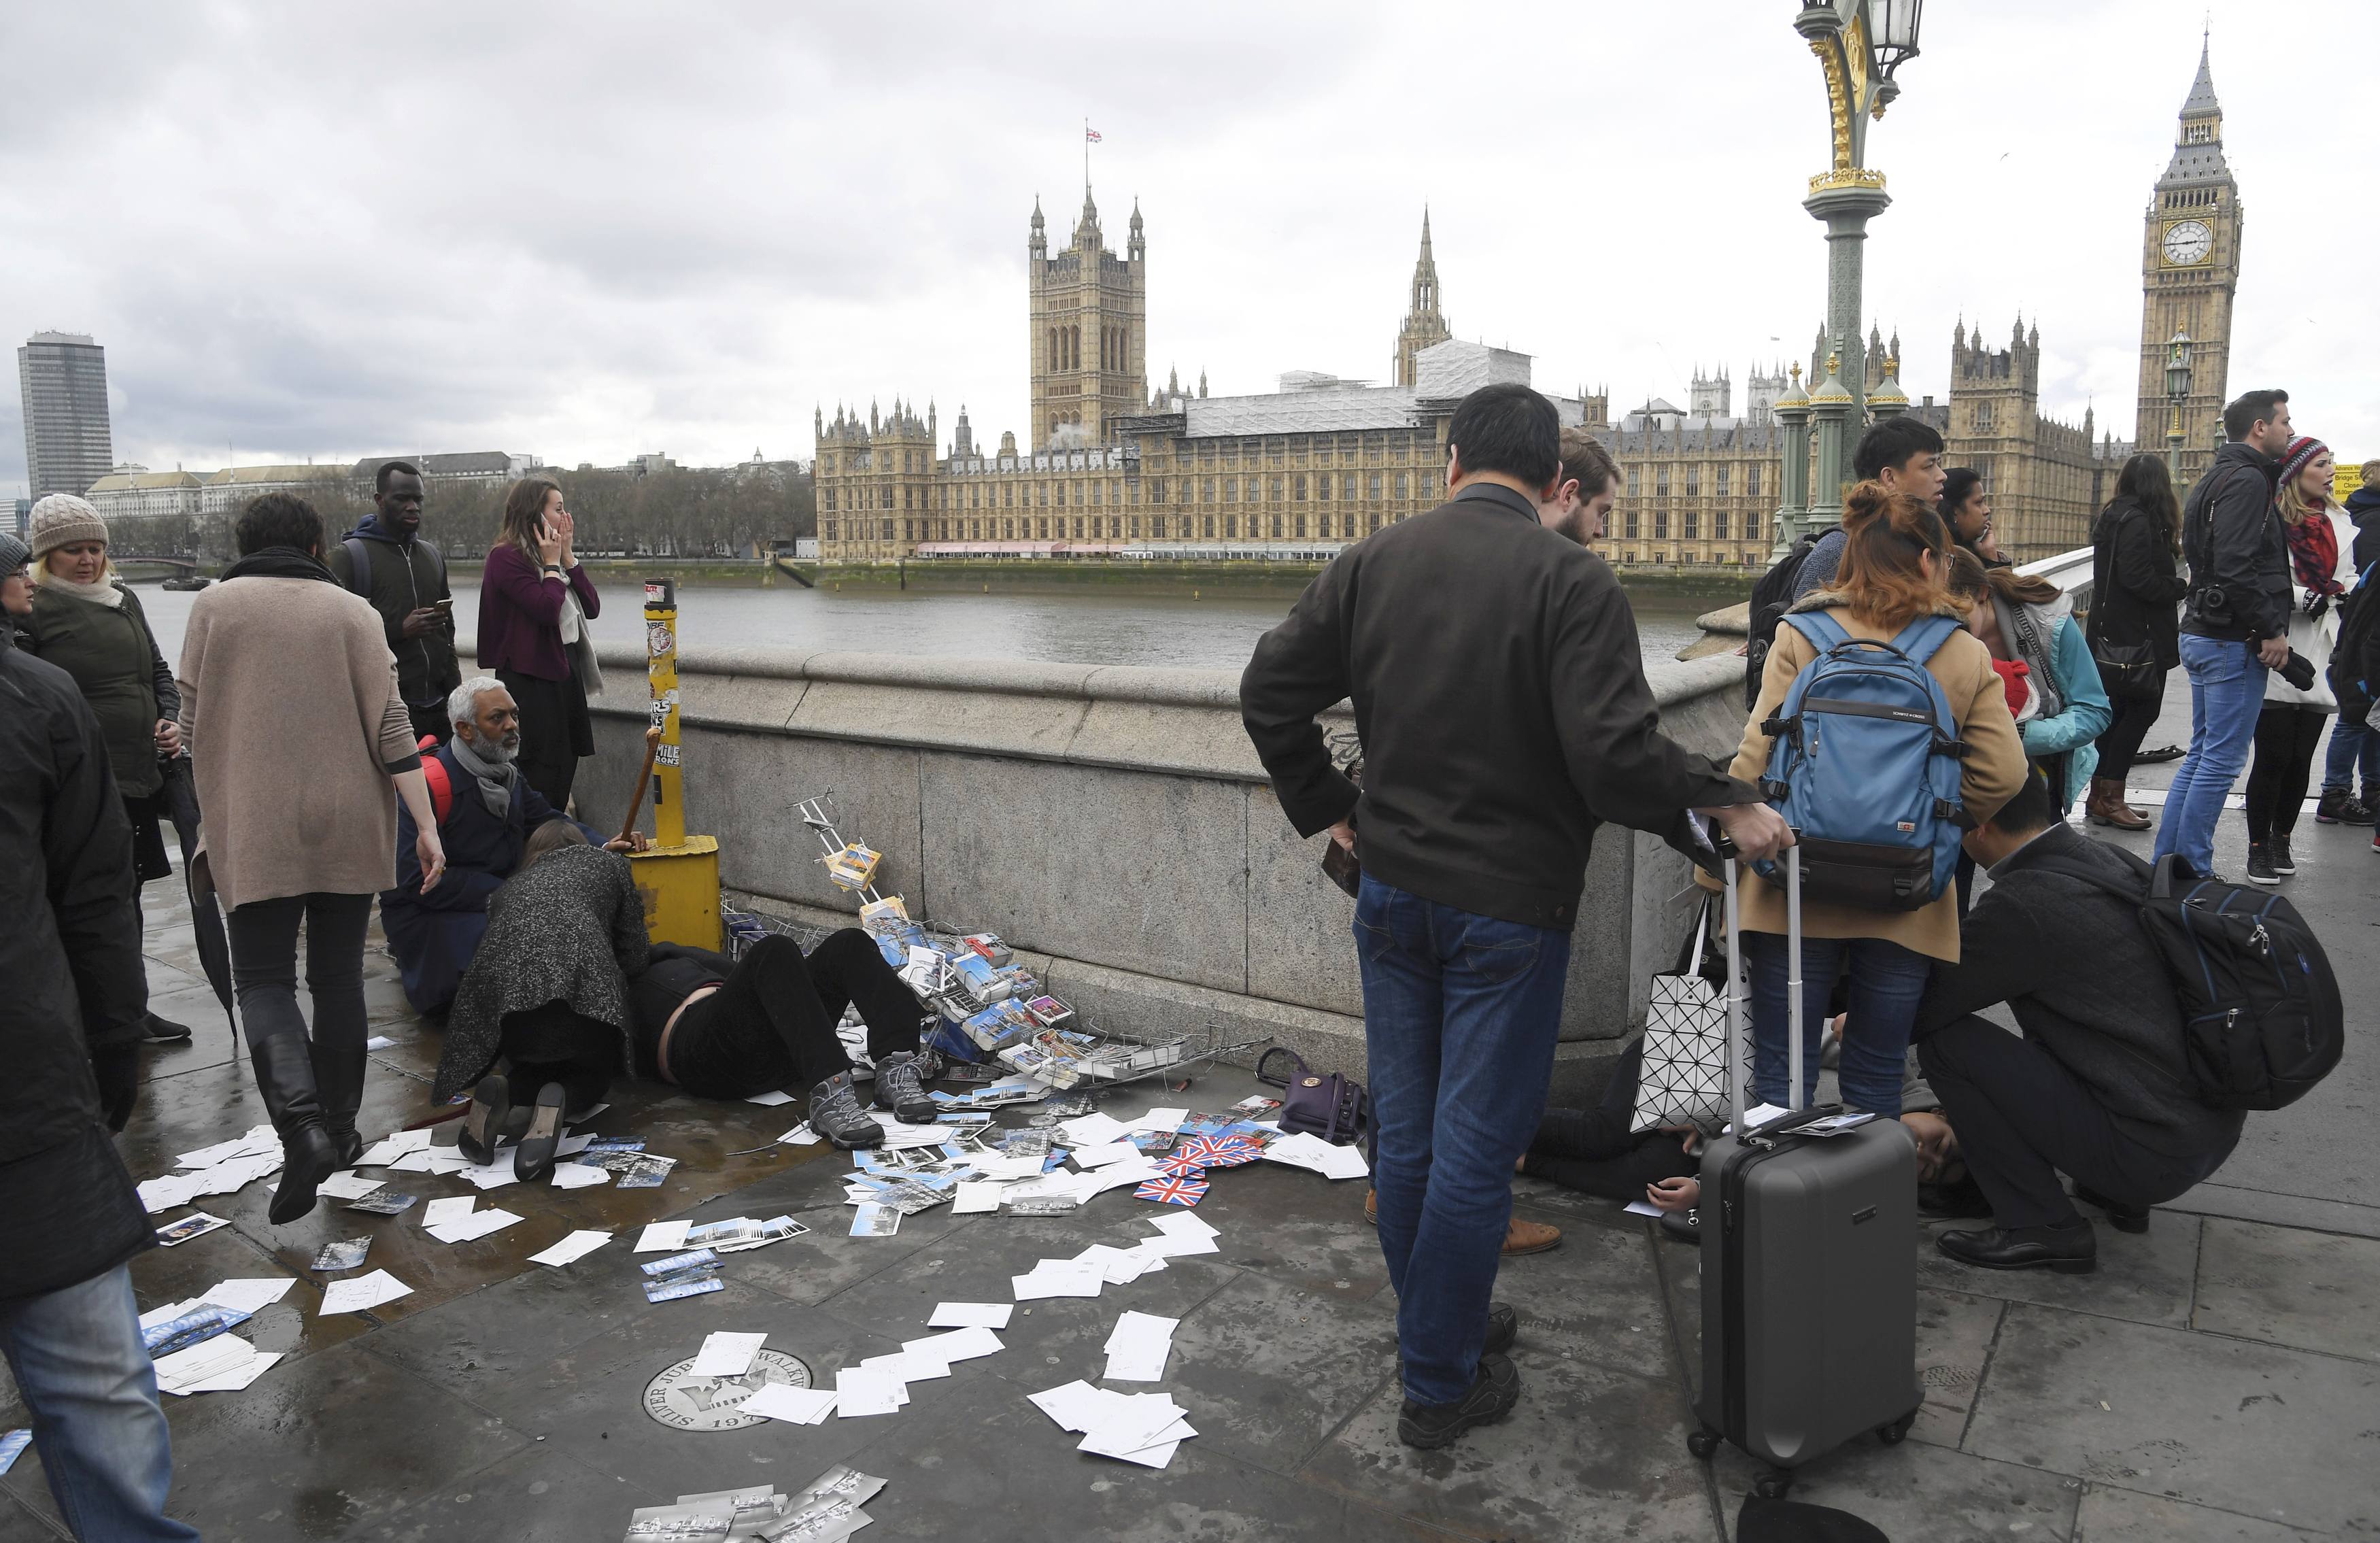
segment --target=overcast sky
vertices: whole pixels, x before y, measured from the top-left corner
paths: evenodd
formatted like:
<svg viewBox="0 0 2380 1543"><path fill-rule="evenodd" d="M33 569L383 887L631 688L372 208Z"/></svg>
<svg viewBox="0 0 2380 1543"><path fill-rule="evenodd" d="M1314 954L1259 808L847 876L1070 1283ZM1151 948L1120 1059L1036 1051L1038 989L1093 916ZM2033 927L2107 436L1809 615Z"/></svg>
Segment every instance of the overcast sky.
<svg viewBox="0 0 2380 1543"><path fill-rule="evenodd" d="M108 349L116 457L159 468L422 450L509 449L567 467L661 449L689 465L810 456L813 406L935 399L945 441L962 402L982 440L1026 425L1025 238L1037 194L1060 248L1081 205L1083 119L1101 132L1090 172L1113 247L1136 196L1148 225L1151 378L1206 371L1217 394L1266 391L1283 370L1385 374L1427 201L1446 310L1458 334L1534 353L1540 387L1608 383L1616 409L1657 392L1682 402L1697 361L1744 375L1756 358L1806 356L1824 302L1823 232L1798 206L1828 143L1818 66L1790 26L1797 0L1504 5L895 6L98 3L9 6L0 136L0 336L52 327L92 333ZM1902 338L1910 395L1945 392L1953 321L2003 341L2019 311L2042 332L2046 407L2130 433L2137 368L2142 216L2199 56L2201 7L2174 0L1933 0L1903 93L1868 141L1895 201L1868 241L1869 312ZM2380 57L2380 7L2366 0L2215 1L2213 68L2248 221L2230 385L2286 384L2299 422L2351 458L2380 455L2373 100L2339 62ZM23 480L18 395L5 392L0 484Z"/></svg>

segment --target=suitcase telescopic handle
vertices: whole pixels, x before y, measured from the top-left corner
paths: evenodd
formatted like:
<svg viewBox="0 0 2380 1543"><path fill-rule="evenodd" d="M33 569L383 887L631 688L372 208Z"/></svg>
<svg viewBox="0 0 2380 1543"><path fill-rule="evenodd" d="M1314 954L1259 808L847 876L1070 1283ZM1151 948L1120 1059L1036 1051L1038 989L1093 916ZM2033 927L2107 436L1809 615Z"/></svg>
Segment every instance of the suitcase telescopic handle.
<svg viewBox="0 0 2380 1543"><path fill-rule="evenodd" d="M1723 865L1728 968L1727 1006L1730 1100L1732 1129L1740 1140L1749 1134L1745 1124L1748 1077L1743 1028L1743 974L1741 952L1740 893L1741 863L1731 842L1728 842ZM1803 1010L1802 997L1802 879L1799 844L1786 850L1790 1043L1789 1110L1800 1112L1802 1093ZM1715 838L1725 841L1724 832L1714 830Z"/></svg>

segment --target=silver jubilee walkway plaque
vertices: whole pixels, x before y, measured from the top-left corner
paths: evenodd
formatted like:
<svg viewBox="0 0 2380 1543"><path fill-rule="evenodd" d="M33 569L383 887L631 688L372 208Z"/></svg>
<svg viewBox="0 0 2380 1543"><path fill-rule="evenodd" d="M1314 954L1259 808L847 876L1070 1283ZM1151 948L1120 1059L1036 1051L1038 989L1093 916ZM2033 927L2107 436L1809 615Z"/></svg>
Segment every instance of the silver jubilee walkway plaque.
<svg viewBox="0 0 2380 1543"><path fill-rule="evenodd" d="M643 1397L644 1409L654 1421L678 1429L707 1432L745 1428L763 1423L767 1416L744 1413L744 1402L768 1383L776 1382L805 1389L812 1385L811 1372L805 1363L792 1355L765 1348L759 1351L748 1372L737 1379L691 1376L695 1357L688 1357L660 1373L648 1385Z"/></svg>

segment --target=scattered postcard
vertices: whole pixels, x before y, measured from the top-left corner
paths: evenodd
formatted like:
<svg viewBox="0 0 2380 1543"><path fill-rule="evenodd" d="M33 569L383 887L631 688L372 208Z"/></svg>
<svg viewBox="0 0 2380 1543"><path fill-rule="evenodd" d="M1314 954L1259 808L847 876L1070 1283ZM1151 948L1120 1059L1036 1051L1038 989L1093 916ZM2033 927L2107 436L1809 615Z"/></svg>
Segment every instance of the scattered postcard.
<svg viewBox="0 0 2380 1543"><path fill-rule="evenodd" d="M957 1361L996 1354L1004 1349L1003 1343L990 1328L978 1326L904 1342L903 1354L927 1357L949 1365Z"/></svg>
<svg viewBox="0 0 2380 1543"><path fill-rule="evenodd" d="M818 1425L835 1410L838 1395L833 1389L798 1388L771 1380L745 1400L740 1407L743 1413L796 1424Z"/></svg>
<svg viewBox="0 0 2380 1543"><path fill-rule="evenodd" d="M558 1162L552 1170L551 1177L553 1187L566 1190L604 1185L611 1181L611 1174L603 1169L575 1162Z"/></svg>
<svg viewBox="0 0 2380 1543"><path fill-rule="evenodd" d="M856 1210L849 1235L856 1237L880 1237L894 1235L898 1232L903 1212L894 1206L876 1201L861 1203Z"/></svg>
<svg viewBox="0 0 2380 1543"><path fill-rule="evenodd" d="M0 1436L0 1476L5 1476L31 1441L31 1431L28 1428L18 1428Z"/></svg>
<svg viewBox="0 0 2380 1543"><path fill-rule="evenodd" d="M886 1371L859 1367L841 1368L836 1375L837 1416L844 1418L893 1414L900 1406L903 1384Z"/></svg>
<svg viewBox="0 0 2380 1543"><path fill-rule="evenodd" d="M352 1170L334 1173L324 1179L317 1186L318 1195L338 1199L358 1199L382 1186L379 1181L362 1177Z"/></svg>
<svg viewBox="0 0 2380 1543"><path fill-rule="evenodd" d="M1108 1358L1103 1379L1110 1380L1160 1381L1178 1319L1126 1310L1120 1318L1104 1346Z"/></svg>
<svg viewBox="0 0 2380 1543"><path fill-rule="evenodd" d="M230 1225L227 1219L215 1217L204 1212L195 1212L156 1230L157 1242L163 1246L171 1247L214 1230Z"/></svg>
<svg viewBox="0 0 2380 1543"><path fill-rule="evenodd" d="M715 1331L707 1336L689 1370L691 1376L737 1379L748 1373L757 1355L768 1337L766 1332Z"/></svg>
<svg viewBox="0 0 2380 1543"><path fill-rule="evenodd" d="M432 1199L426 1206L421 1223L429 1229L443 1226L469 1215L477 1206L476 1198L472 1197L455 1197Z"/></svg>
<svg viewBox="0 0 2380 1543"><path fill-rule="evenodd" d="M373 1036L367 1040L365 1048L368 1051L387 1050L395 1047L395 1042L393 1038L386 1036Z"/></svg>
<svg viewBox="0 0 2380 1543"><path fill-rule="evenodd" d="M644 1262L638 1267L642 1272L650 1277L664 1278L709 1267L716 1267L719 1263L716 1254L709 1249L697 1249L658 1260Z"/></svg>
<svg viewBox="0 0 2380 1543"><path fill-rule="evenodd" d="M268 1305L281 1300L297 1283L293 1277L273 1278L238 1278L225 1280L208 1289L199 1299L201 1303L224 1306L237 1312L252 1314Z"/></svg>
<svg viewBox="0 0 2380 1543"><path fill-rule="evenodd" d="M660 1187L674 1165L674 1160L650 1155L640 1155L637 1160L619 1172L616 1183L618 1189Z"/></svg>
<svg viewBox="0 0 2380 1543"><path fill-rule="evenodd" d="M638 1253L678 1250L685 1246L686 1234L694 1223L685 1220L655 1221L646 1225L633 1251Z"/></svg>
<svg viewBox="0 0 2380 1543"><path fill-rule="evenodd" d="M766 1107L774 1107L796 1101L793 1095L781 1090L771 1090L747 1097L744 1101Z"/></svg>
<svg viewBox="0 0 2380 1543"><path fill-rule="evenodd" d="M1012 1304L945 1302L938 1305L929 1320L929 1327L940 1329L980 1328L995 1330L1006 1328L1014 1312Z"/></svg>
<svg viewBox="0 0 2380 1543"><path fill-rule="evenodd" d="M529 1256L529 1261L553 1267L566 1266L607 1245L612 1239L612 1233L601 1231L578 1230L572 1233L542 1252Z"/></svg>
<svg viewBox="0 0 2380 1543"><path fill-rule="evenodd" d="M350 1210L384 1215L400 1214L415 1203L419 1197L395 1191L393 1186L382 1185L365 1197L355 1201L346 1208Z"/></svg>
<svg viewBox="0 0 2380 1543"><path fill-rule="evenodd" d="M1011 1278L1014 1300L1021 1302L1057 1297L1097 1297L1105 1284L1104 1272L1098 1265L1045 1259L1038 1262L1033 1271Z"/></svg>
<svg viewBox="0 0 2380 1543"><path fill-rule="evenodd" d="M370 1274L331 1282L325 1287L319 1313L322 1316L366 1310L411 1294L412 1289L382 1270L376 1270Z"/></svg>
<svg viewBox="0 0 2380 1543"><path fill-rule="evenodd" d="M654 1281L644 1283L644 1294L649 1303L657 1305L664 1302L723 1291L723 1282L714 1275L701 1278L678 1281Z"/></svg>
<svg viewBox="0 0 2380 1543"><path fill-rule="evenodd" d="M492 1209L484 1211L475 1211L442 1225L426 1228L430 1234L443 1242L454 1244L474 1241L523 1221L517 1214L500 1209Z"/></svg>
<svg viewBox="0 0 2380 1543"><path fill-rule="evenodd" d="M994 1181L961 1182L957 1188L953 1204L953 1214L989 1213L998 1210L1002 1202L1001 1185Z"/></svg>
<svg viewBox="0 0 2380 1543"><path fill-rule="evenodd" d="M367 1257L372 1239L368 1235L351 1239L325 1244L315 1257L311 1268L319 1271L345 1270L359 1267Z"/></svg>

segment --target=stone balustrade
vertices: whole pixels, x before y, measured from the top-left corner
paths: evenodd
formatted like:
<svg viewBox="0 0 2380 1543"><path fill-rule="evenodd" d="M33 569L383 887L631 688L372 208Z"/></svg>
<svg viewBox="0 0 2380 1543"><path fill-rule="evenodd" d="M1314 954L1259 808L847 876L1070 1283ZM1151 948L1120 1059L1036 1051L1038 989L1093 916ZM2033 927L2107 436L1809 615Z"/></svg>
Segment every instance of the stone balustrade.
<svg viewBox="0 0 2380 1543"><path fill-rule="evenodd" d="M1051 989L1107 1030L1143 1039L1216 1029L1231 1041L1266 1037L1296 1049L1318 1069L1364 1071L1360 990L1351 935L1352 902L1319 871L1322 837L1301 841L1285 821L1241 726L1235 672L1045 664L753 647L682 649L678 661L687 828L718 837L732 901L817 925L852 915L856 903L827 881L818 841L793 812L802 797L830 795L842 833L884 854L880 883L934 926L996 932L1033 964ZM1619 1040L1643 1019L1649 974L1675 955L1690 913L1688 865L1654 838L1607 828L1589 865L1565 1003L1557 1085L1578 1096L1593 1089ZM594 701L596 755L580 771L576 797L591 824L617 823L640 764L647 710L641 656L631 647L601 650L610 688ZM1668 732L1698 752L1727 754L1741 737L1741 662L1730 655L1648 669ZM1353 728L1343 704L1325 727Z"/></svg>

